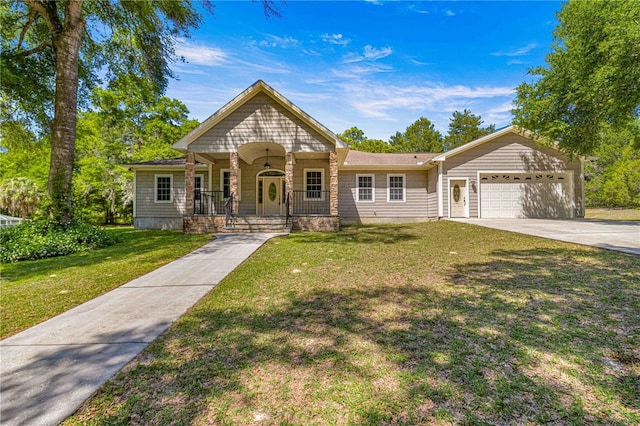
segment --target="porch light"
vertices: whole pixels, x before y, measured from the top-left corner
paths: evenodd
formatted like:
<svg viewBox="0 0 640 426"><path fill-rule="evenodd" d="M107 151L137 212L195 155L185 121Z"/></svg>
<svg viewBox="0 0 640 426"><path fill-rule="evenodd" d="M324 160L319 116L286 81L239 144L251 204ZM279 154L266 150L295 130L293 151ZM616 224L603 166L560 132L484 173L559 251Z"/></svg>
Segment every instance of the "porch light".
<svg viewBox="0 0 640 426"><path fill-rule="evenodd" d="M265 169L269 169L271 166L268 161L268 155L269 149L266 149L266 162L264 163L264 167Z"/></svg>

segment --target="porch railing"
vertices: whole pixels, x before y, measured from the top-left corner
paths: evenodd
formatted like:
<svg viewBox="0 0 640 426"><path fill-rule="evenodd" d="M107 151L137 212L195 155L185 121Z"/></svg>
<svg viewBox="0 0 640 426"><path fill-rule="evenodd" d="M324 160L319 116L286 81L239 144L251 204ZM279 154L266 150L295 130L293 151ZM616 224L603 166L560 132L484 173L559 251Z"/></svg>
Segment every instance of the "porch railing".
<svg viewBox="0 0 640 426"><path fill-rule="evenodd" d="M293 190L293 215L305 215L309 214L326 215L330 214L330 190Z"/></svg>
<svg viewBox="0 0 640 426"><path fill-rule="evenodd" d="M225 215L225 200L223 191L208 191L196 189L194 192L194 213L200 215Z"/></svg>

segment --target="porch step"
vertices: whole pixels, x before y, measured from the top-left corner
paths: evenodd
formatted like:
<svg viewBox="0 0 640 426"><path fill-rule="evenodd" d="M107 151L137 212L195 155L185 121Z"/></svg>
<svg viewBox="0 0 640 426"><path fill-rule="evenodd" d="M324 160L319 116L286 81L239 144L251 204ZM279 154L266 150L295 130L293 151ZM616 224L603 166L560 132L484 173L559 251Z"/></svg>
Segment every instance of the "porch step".
<svg viewBox="0 0 640 426"><path fill-rule="evenodd" d="M230 224L225 227L225 232L230 232L249 233L253 232L276 233L287 233L291 232L291 221L287 227L286 218L280 217L245 216L233 218Z"/></svg>

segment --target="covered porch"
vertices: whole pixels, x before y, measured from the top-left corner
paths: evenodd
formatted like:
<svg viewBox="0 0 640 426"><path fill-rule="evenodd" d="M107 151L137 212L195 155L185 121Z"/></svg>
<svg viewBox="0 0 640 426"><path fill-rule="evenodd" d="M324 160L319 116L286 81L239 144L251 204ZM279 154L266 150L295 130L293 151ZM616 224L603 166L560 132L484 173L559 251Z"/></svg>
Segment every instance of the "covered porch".
<svg viewBox="0 0 640 426"><path fill-rule="evenodd" d="M218 152L186 152L185 181L186 209L184 219L184 231L190 233L213 232L281 232L294 230L337 230L339 226L338 205L338 159L335 151L317 152L288 152L282 145L271 142L249 142L241 145L234 151L224 153ZM196 173L196 161L208 165L208 173Z"/></svg>

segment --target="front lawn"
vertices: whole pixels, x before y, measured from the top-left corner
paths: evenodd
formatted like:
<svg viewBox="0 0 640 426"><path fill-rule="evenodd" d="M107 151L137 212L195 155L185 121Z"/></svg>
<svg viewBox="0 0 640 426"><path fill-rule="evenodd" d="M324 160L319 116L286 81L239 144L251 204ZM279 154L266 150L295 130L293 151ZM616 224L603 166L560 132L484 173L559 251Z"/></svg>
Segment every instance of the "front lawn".
<svg viewBox="0 0 640 426"><path fill-rule="evenodd" d="M640 417L640 257L445 221L426 224L345 228L341 233L299 233L270 241L107 384L65 424L294 424L298 425L371 424L638 424Z"/></svg>
<svg viewBox="0 0 640 426"><path fill-rule="evenodd" d="M59 257L29 261L24 261L0 265L0 339L14 334L98 296L186 254L210 240L210 236L197 236L185 235L180 232L134 230L130 228L112 228L107 231L121 236L122 242L106 248Z"/></svg>

